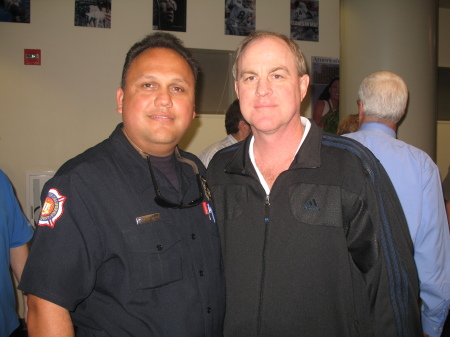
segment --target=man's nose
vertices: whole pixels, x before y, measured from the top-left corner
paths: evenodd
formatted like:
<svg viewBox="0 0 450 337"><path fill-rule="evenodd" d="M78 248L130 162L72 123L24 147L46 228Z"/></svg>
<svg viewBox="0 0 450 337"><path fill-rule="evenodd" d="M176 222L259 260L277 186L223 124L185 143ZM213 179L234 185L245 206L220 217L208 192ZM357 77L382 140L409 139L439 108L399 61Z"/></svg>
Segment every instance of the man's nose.
<svg viewBox="0 0 450 337"><path fill-rule="evenodd" d="M271 85L269 81L266 79L259 79L256 90L256 94L260 96L264 96L268 95L272 93Z"/></svg>
<svg viewBox="0 0 450 337"><path fill-rule="evenodd" d="M165 88L160 88L156 94L155 102L155 106L171 107L172 105L172 99L169 89Z"/></svg>

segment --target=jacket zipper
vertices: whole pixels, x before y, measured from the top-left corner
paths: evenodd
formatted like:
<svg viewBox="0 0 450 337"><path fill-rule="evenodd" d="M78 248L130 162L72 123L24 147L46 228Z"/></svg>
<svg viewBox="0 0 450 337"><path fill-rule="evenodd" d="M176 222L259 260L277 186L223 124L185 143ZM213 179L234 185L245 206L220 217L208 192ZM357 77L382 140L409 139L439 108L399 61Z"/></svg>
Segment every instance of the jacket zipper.
<svg viewBox="0 0 450 337"><path fill-rule="evenodd" d="M260 296L258 309L257 324L257 336L260 336L261 328L261 315L263 298L263 294L265 275L265 251L267 239L268 231L268 227L270 219L269 217L270 211L270 196L266 194L265 202L264 223L265 229L264 234L264 238L262 258L262 271L260 289Z"/></svg>

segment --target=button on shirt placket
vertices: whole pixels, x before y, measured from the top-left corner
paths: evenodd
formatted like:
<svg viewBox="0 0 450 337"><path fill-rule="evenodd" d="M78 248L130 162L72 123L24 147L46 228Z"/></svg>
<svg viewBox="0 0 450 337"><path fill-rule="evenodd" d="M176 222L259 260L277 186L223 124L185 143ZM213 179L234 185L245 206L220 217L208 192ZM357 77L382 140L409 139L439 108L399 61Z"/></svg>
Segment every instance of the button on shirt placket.
<svg viewBox="0 0 450 337"><path fill-rule="evenodd" d="M202 280L206 281L205 276L206 273L205 273L204 269L200 266L198 273L199 277L199 282L202 282ZM193 241L197 241L197 235L194 233L192 233L191 236L191 240ZM209 305L206 309L207 314L213 313L212 312L212 307L210 306ZM194 242L193 244L195 244Z"/></svg>

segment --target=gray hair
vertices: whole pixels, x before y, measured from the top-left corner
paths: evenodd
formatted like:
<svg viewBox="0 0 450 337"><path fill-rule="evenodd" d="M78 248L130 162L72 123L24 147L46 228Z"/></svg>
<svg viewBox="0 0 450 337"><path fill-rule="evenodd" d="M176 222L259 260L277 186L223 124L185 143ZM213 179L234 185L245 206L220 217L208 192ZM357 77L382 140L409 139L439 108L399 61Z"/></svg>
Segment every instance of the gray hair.
<svg viewBox="0 0 450 337"><path fill-rule="evenodd" d="M391 124L395 124L405 115L408 98L408 89L402 78L394 73L387 71L377 71L367 76L360 85L358 94L359 100L363 103L364 115L364 119L376 122L383 122Z"/></svg>
<svg viewBox="0 0 450 337"><path fill-rule="evenodd" d="M285 42L295 58L297 71L300 77L307 74L307 69L305 60L299 47L293 40L282 34L266 31L258 30L253 32L240 43L236 51L235 56L235 60L232 71L234 79L237 80L238 72L238 64L246 47L252 42L259 39L267 37L277 37Z"/></svg>

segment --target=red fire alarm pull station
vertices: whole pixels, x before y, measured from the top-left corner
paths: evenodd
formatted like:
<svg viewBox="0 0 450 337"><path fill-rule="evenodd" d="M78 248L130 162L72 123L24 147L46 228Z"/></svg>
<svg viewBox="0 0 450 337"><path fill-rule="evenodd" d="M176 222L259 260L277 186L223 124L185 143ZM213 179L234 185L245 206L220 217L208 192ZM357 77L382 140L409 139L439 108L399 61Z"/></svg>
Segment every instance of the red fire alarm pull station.
<svg viewBox="0 0 450 337"><path fill-rule="evenodd" d="M39 49L25 49L24 52L24 64L27 65L41 65L41 50Z"/></svg>

